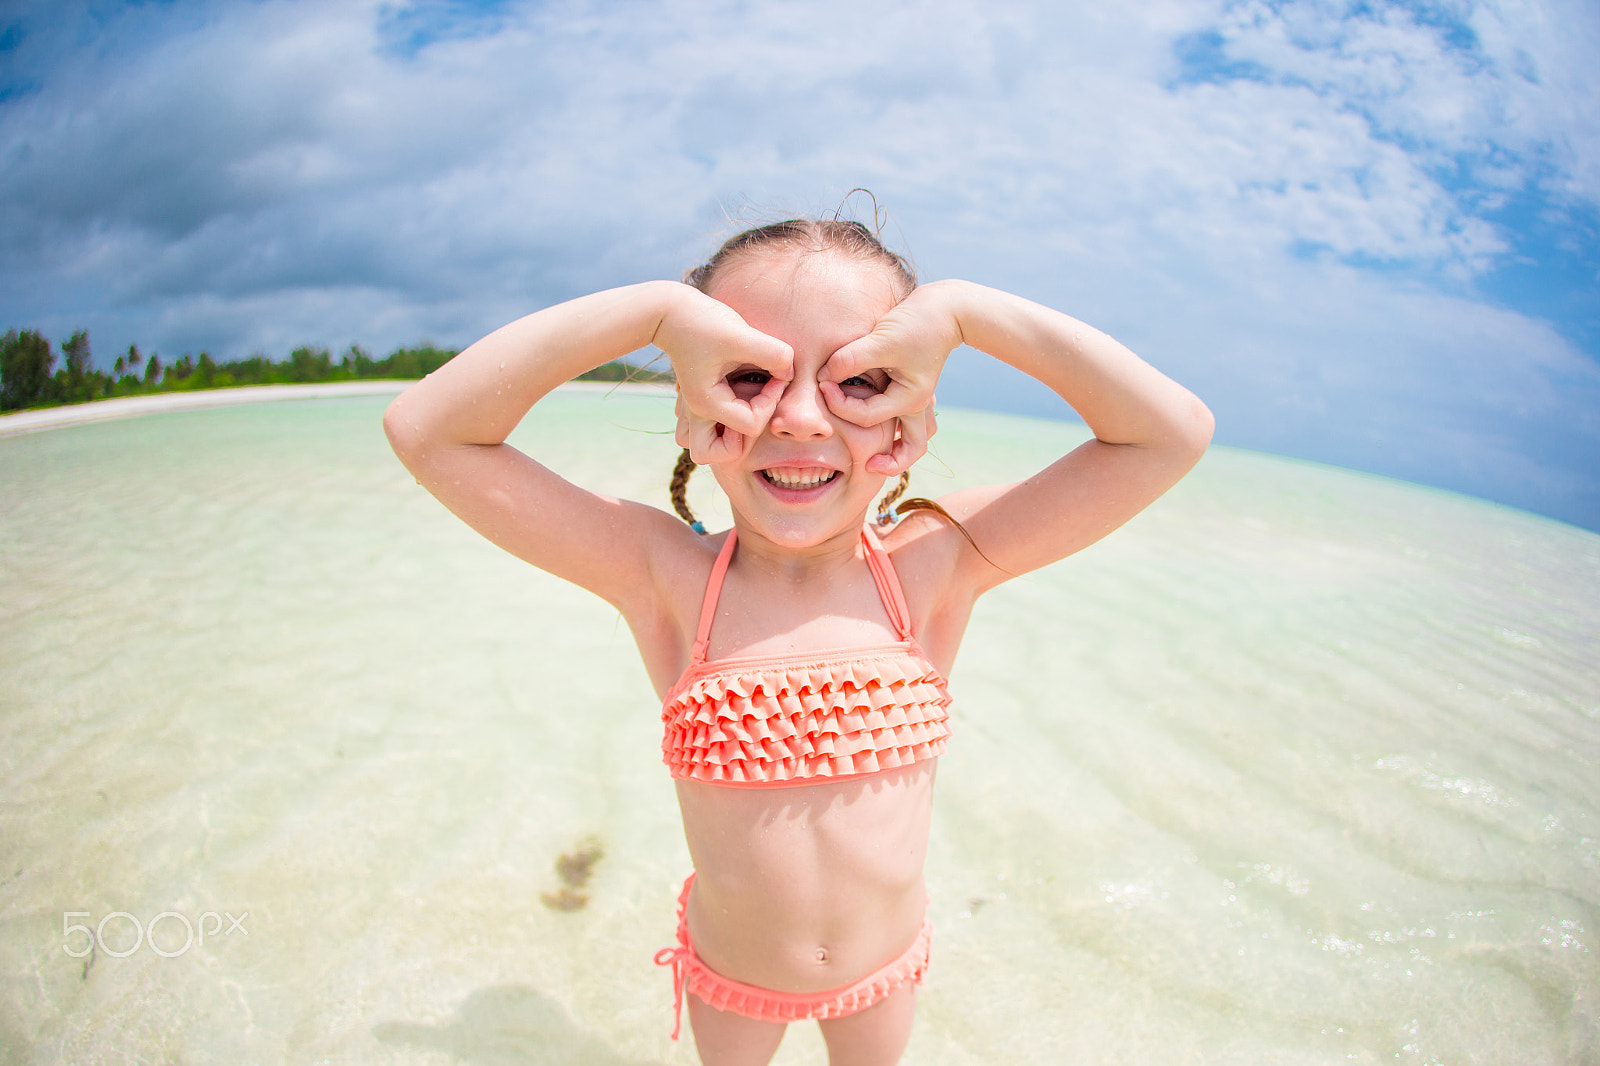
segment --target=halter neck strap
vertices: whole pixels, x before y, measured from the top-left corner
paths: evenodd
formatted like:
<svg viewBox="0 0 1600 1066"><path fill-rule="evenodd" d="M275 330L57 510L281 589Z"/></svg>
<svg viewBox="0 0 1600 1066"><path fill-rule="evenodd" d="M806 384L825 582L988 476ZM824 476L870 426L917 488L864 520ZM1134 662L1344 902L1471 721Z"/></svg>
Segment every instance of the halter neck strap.
<svg viewBox="0 0 1600 1066"><path fill-rule="evenodd" d="M866 550L867 561L881 599L900 640L910 642L913 638L909 609L898 577L887 552L870 526L863 526L862 537Z"/></svg>
<svg viewBox="0 0 1600 1066"><path fill-rule="evenodd" d="M705 589L695 642L692 652L692 663L703 663L706 659L710 634L721 589L733 552L737 537L736 528L730 528L713 567Z"/></svg>
<svg viewBox="0 0 1600 1066"><path fill-rule="evenodd" d="M863 526L861 532L864 554L881 601L900 641L913 640L909 609L898 577L887 552L869 526ZM730 528L709 576L704 594L691 661L698 664L706 661L710 635L723 583L735 548L737 537L736 529Z"/></svg>

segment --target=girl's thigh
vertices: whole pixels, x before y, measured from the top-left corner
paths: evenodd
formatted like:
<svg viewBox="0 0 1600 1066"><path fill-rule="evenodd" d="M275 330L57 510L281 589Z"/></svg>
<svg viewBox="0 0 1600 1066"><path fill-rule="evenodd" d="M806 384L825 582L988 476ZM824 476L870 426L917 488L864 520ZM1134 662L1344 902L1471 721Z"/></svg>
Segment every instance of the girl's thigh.
<svg viewBox="0 0 1600 1066"><path fill-rule="evenodd" d="M866 1010L818 1024L828 1048L830 1066L891 1066L899 1062L909 1040L915 1013L916 984L909 982Z"/></svg>
<svg viewBox="0 0 1600 1066"><path fill-rule="evenodd" d="M685 999L697 1051L703 1066L765 1066L772 1059L786 1031L786 1024L754 1020L732 1012L717 1010L693 994L686 994Z"/></svg>

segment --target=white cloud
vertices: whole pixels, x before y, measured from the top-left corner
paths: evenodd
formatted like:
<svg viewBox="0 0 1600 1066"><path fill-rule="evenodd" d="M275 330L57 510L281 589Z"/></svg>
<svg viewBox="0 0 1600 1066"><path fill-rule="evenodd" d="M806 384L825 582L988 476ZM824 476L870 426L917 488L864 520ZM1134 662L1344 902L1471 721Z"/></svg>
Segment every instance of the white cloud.
<svg viewBox="0 0 1600 1066"><path fill-rule="evenodd" d="M1371 118L1377 129L1401 142L1423 162L1437 167L1463 161L1482 181L1554 179L1554 187L1591 202L1600 201L1600 84L1593 57L1600 52L1600 9L1584 0L1559 0L1388 5L1320 1L1285 5L1243 0L1230 4L1216 25L1230 57L1257 65L1270 75L1308 86L1337 105Z"/></svg>
<svg viewBox="0 0 1600 1066"><path fill-rule="evenodd" d="M135 7L45 75L42 92L0 105L0 257L9 319L59 334L87 325L103 353L134 341L172 353L204 346L223 357L308 342L386 349L426 337L457 345L540 303L640 277L671 275L710 246L724 209L829 210L856 184L878 192L927 276L969 275L1063 307L1122 335L1229 412L1223 437L1438 478L1493 466L1496 492L1531 452L1526 441L1475 434L1475 427L1564 413L1579 441L1600 444L1600 431L1554 389L1562 381L1593 400L1592 364L1544 324L1480 302L1472 283L1511 249L1514 237L1482 213L1495 197L1534 184L1591 207L1600 199L1593 50L1600 18L1581 4L1460 4L1453 32L1394 7L1354 19L1346 5L1179 2L1143 4L961 3L605 3L563 0L525 7L407 54L375 1L282 3L215 4L159 24ZM1251 78L1182 78L1177 44L1211 32L1219 61L1253 64ZM1371 442L1409 432L1404 463ZM1578 468L1540 453L1540 469Z"/></svg>

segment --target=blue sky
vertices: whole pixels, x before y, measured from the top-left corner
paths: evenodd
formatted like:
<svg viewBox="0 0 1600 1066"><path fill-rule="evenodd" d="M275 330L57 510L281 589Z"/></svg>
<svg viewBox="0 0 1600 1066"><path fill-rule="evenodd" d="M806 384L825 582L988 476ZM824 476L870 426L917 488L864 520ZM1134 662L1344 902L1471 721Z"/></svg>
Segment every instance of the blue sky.
<svg viewBox="0 0 1600 1066"><path fill-rule="evenodd" d="M1600 529L1600 72L1600 8L1590 0L1377 3L1160 0L1122 5L1054 0L976 2L627 0L74 3L13 0L0 9L0 328L37 328L56 341L86 327L102 365L133 342L169 357L204 349L223 359L311 344L383 351L425 339L460 347L517 314L600 287L680 273L741 222L834 209L853 186L869 186L889 212L888 237L911 255L925 278L963 276L1033 297L1103 327L1202 395L1218 414L1220 441L1441 485ZM941 401L1045 414L1064 410L1052 395L981 357L964 353L948 370Z"/></svg>

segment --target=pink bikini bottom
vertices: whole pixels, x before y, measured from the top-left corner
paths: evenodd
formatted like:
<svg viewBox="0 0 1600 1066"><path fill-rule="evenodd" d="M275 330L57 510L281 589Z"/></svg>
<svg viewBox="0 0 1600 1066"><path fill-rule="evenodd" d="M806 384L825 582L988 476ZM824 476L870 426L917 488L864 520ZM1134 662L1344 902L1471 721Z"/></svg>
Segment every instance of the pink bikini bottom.
<svg viewBox="0 0 1600 1066"><path fill-rule="evenodd" d="M931 922L925 919L914 941L902 955L879 970L841 989L811 993L791 993L768 990L729 979L708 968L694 951L686 922L686 907L694 875L687 877L678 901L677 947L660 949L653 958L657 965L671 966L675 990L673 1040L679 1039L684 991L689 991L715 1009L733 1012L755 1020L784 1023L805 1020L824 1020L846 1016L871 1007L908 982L922 983L930 958Z"/></svg>

